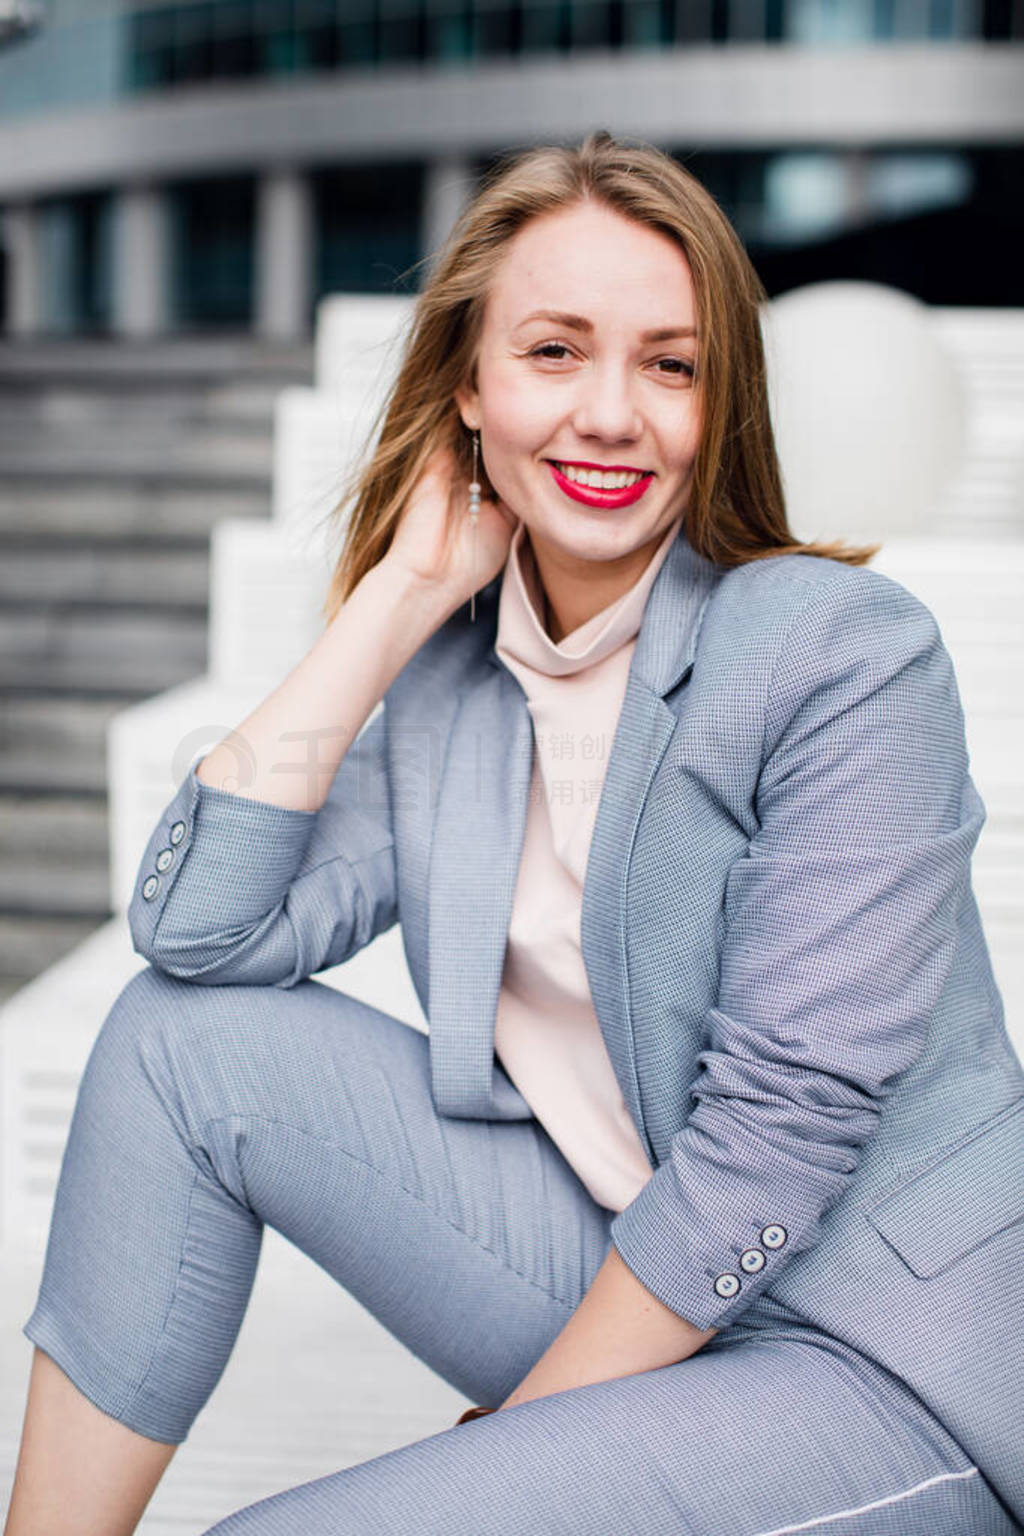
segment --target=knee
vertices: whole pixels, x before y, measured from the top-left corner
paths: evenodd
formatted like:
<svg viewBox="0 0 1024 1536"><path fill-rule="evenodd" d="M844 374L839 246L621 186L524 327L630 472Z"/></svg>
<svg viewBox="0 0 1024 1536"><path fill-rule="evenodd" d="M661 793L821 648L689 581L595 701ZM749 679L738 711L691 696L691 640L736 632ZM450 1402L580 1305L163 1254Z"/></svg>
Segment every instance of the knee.
<svg viewBox="0 0 1024 1536"><path fill-rule="evenodd" d="M86 1078L94 1077L105 1069L112 1070L117 1078L123 1077L128 1066L135 1064L161 1046L171 1020L181 1015L186 1000L179 995L187 989L146 964L124 985L107 1012L95 1038L86 1068Z"/></svg>
<svg viewBox="0 0 1024 1536"><path fill-rule="evenodd" d="M202 1010L204 989L175 979L147 964L126 983L110 1008L102 1025L101 1036L139 1043L148 1038L162 1035L168 1026ZM200 993L194 1000L189 993Z"/></svg>
<svg viewBox="0 0 1024 1536"><path fill-rule="evenodd" d="M172 1061L177 1050L186 1047L190 1054L202 1055L207 1047L216 1048L222 1036L235 1030L240 1019L254 1020L262 1015L259 996L264 989L255 987L208 987L179 980L147 964L124 985L107 1014L96 1041L95 1054L104 1053L146 1064Z"/></svg>
<svg viewBox="0 0 1024 1536"><path fill-rule="evenodd" d="M190 990L201 990L191 984L177 980L147 963L130 978L116 998L108 1016L126 1016L133 1019L140 1019L154 1012L159 1012L168 1004L173 1005Z"/></svg>
<svg viewBox="0 0 1024 1536"><path fill-rule="evenodd" d="M206 986L173 978L147 964L128 981L108 1012L93 1052L112 1061L117 1074L137 1077L140 1069L150 1083L192 1080L197 1071L204 1081L221 1083L226 1089L260 1075L274 1077L285 1062L291 1072L305 1061L313 1072L322 1058L321 1046L336 1050L340 1036L348 1029L353 1053L364 1033L378 1037L389 1027L419 1041L420 1036L405 1025L326 985L307 980L295 988L232 984Z"/></svg>
<svg viewBox="0 0 1024 1536"><path fill-rule="evenodd" d="M269 1061L278 1059L289 1020L280 1016L289 1003L281 994L268 998L264 987L204 986L175 979L147 964L125 984L105 1017L87 1061L81 1087L82 1094L105 1104L141 1103L153 1096L182 1124L196 1130L204 1117L231 1112L237 1104L250 1099L252 1084Z"/></svg>
<svg viewBox="0 0 1024 1536"><path fill-rule="evenodd" d="M275 1052L333 1008L331 1023L337 1028L337 1010L344 1012L341 998L330 989L309 981L289 990L266 985L227 984L210 986L179 980L147 964L128 981L110 1008L101 1031L101 1037L148 1060L173 1061L180 1057L229 1061L239 1054L250 1058Z"/></svg>

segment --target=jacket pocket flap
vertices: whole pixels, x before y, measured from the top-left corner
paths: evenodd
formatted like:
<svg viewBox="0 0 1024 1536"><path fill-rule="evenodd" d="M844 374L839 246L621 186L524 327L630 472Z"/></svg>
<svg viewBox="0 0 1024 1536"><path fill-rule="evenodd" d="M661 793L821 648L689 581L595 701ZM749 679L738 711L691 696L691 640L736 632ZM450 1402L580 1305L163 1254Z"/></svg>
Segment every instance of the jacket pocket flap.
<svg viewBox="0 0 1024 1536"><path fill-rule="evenodd" d="M864 1214L877 1230L917 1276L930 1279L1001 1231L1024 1217L1024 1097L970 1134L968 1139L941 1155L938 1161L914 1176Z"/></svg>

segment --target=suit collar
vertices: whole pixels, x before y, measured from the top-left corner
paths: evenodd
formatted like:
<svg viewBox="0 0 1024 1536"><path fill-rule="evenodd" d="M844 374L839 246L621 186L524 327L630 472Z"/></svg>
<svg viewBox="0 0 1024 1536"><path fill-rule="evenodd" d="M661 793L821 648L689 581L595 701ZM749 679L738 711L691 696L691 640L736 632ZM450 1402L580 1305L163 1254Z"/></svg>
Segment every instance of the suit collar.
<svg viewBox="0 0 1024 1536"><path fill-rule="evenodd" d="M468 626L488 665L472 667L456 699L432 839L429 881L429 1017L432 1093L439 1112L456 1117L499 1119L519 1117L494 1057L494 1028L510 919L524 837L533 751L532 722L522 686L494 652L500 576L478 595L478 624ZM644 800L676 726L676 715L665 697L687 679L694 661L701 621L721 571L694 551L680 531L663 563L649 595L633 656L592 835L582 899L581 947L594 1007L618 1083L650 1159L655 1160L644 1126L635 1062L629 992L622 961L626 939L625 887L635 834Z"/></svg>
<svg viewBox="0 0 1024 1536"><path fill-rule="evenodd" d="M648 597L630 669L630 678L641 682L662 698L676 687L695 660L697 637L705 606L722 572L720 567L697 552L686 539L684 522L659 570ZM482 607L490 628L487 662L491 667L507 670L493 647L497 633L497 619L503 573L484 589L489 599Z"/></svg>

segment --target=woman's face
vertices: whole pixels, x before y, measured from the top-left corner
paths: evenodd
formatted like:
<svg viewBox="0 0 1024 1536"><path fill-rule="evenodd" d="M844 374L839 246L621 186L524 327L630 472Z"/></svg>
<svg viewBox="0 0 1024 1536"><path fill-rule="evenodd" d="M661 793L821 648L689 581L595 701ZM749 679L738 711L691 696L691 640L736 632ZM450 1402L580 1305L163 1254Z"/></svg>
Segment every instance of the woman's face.
<svg viewBox="0 0 1024 1536"><path fill-rule="evenodd" d="M576 618L587 605L579 600L585 587L600 594L597 611L637 580L668 527L687 505L700 428L693 374L697 352L695 298L688 262L680 247L668 237L595 202L588 202L532 219L511 242L488 295L477 359L476 388L459 391L456 397L465 426L479 430L486 472L499 498L525 523L550 603ZM594 466L615 472L617 488L604 490L580 482Z"/></svg>

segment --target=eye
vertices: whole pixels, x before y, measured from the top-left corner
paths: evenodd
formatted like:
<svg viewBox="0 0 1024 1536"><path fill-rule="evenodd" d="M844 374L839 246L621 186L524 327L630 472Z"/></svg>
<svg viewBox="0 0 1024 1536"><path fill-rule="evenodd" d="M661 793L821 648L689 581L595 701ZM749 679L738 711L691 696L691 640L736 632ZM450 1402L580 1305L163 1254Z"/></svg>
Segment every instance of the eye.
<svg viewBox="0 0 1024 1536"><path fill-rule="evenodd" d="M541 356L550 357L552 352L566 353L569 349L565 344L550 342L539 345L529 351L528 355L532 357L537 356ZM561 358L555 357L550 360L561 360Z"/></svg>
<svg viewBox="0 0 1024 1536"><path fill-rule="evenodd" d="M654 367L670 376L694 378L695 372L695 365L682 358L670 357L656 360ZM571 352L567 344L556 342L541 343L528 351L527 356L542 358L553 361L561 361Z"/></svg>
<svg viewBox="0 0 1024 1536"><path fill-rule="evenodd" d="M658 359L656 365L657 369L662 369L665 365L669 365L669 371L679 376L683 374L692 378L695 372L695 366L684 359L673 357Z"/></svg>

